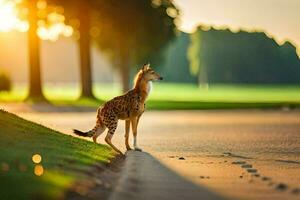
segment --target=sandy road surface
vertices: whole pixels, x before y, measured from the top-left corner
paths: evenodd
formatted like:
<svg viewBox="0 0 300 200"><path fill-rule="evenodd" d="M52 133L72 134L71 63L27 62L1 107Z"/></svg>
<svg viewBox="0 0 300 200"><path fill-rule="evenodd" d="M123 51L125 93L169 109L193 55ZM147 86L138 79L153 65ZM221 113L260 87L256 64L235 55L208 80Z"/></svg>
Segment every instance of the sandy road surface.
<svg viewBox="0 0 300 200"><path fill-rule="evenodd" d="M166 199L179 200L187 199L190 200L197 200L201 199L206 200L223 200L225 199L202 187L200 187L186 180L161 164L158 160L151 156L149 153L137 151L128 151L126 154L126 159L123 167L122 168L122 172L114 190L110 196L109 200L154 200L168 200Z"/></svg>
<svg viewBox="0 0 300 200"><path fill-rule="evenodd" d="M141 120L139 128L138 139L139 146L154 156L165 165L191 181L205 187L209 190L228 198L239 199L300 199L300 111L287 112L279 111L252 111L178 111L156 112L146 112ZM23 117L38 122L61 131L70 135L72 128L87 130L93 127L95 119L95 112L67 113L18 113ZM112 141L124 150L124 122L121 121ZM98 142L103 143L103 136Z"/></svg>

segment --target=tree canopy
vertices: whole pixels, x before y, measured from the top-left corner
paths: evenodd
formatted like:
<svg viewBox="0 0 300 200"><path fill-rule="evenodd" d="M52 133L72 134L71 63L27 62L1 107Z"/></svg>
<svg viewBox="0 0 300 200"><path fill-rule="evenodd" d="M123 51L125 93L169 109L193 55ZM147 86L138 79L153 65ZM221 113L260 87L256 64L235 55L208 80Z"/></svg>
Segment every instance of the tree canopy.
<svg viewBox="0 0 300 200"><path fill-rule="evenodd" d="M128 75L130 69L129 66L135 66L147 62L151 55L157 53L176 36L176 22L179 12L171 0L152 1L150 0L125 0L121 1L117 0L111 0L109 3L100 0L98 5L99 11L94 18L97 24L93 30L99 34L95 34L96 42L100 49L107 53L117 68L119 68L123 77L123 85L128 83Z"/></svg>
<svg viewBox="0 0 300 200"><path fill-rule="evenodd" d="M201 58L207 67L209 79L211 82L232 83L300 83L300 62L296 52L296 48L289 42L280 45L272 38L261 32L251 32L241 31L234 33L229 30L221 30L211 29L206 31L200 30L201 40L202 45L201 52Z"/></svg>
<svg viewBox="0 0 300 200"><path fill-rule="evenodd" d="M178 20L179 12L171 0L108 0L110 1L102 0L47 0L51 3L54 3L58 5L62 5L65 9L65 16L71 20L81 15L88 15L90 19L90 26L85 32L89 32L99 48L108 55L113 64L121 73L121 78L124 86L124 90L128 89L129 76L130 66L136 66L145 62L148 62L152 55L159 53L164 46L176 36L176 24ZM83 6L88 7L83 14Z"/></svg>
<svg viewBox="0 0 300 200"><path fill-rule="evenodd" d="M192 82L196 83L195 75L199 77L204 65L207 70L207 78L210 83L250 83L257 84L261 83L278 84L285 83L287 84L300 83L300 61L296 51L296 47L291 42L287 41L283 44L279 44L272 38L267 35L263 32L251 32L243 31L233 32L227 29L219 30L213 28L201 27L193 34L188 34L184 33L180 34L178 38L172 42L166 51L166 62L161 66L167 75L165 81L175 81L179 80L183 82ZM181 51L181 49L186 49L189 48L189 54L187 55L186 51ZM181 73L181 79L178 78L178 73Z"/></svg>
<svg viewBox="0 0 300 200"><path fill-rule="evenodd" d="M169 0L156 1L146 0L127 0L123 1L115 0L111 0L109 4L106 2L102 1L96 18L98 23L99 31L98 37L96 39L100 48L109 52L111 56L115 58L119 56L115 51L119 49L122 50L128 49L133 56L131 57L135 60L130 61L136 64L136 63L143 62L146 57L153 52L158 50L170 41L170 39L174 38L176 29L175 23L178 16L179 12L172 2Z"/></svg>

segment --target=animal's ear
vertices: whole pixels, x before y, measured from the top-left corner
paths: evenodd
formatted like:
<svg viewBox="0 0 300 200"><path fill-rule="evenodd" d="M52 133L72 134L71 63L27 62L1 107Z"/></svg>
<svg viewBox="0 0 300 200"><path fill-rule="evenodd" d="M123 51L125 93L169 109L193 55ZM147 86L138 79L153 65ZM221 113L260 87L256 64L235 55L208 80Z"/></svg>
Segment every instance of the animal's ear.
<svg viewBox="0 0 300 200"><path fill-rule="evenodd" d="M145 71L149 69L150 65L149 62L148 64L144 64L142 68L143 71Z"/></svg>
<svg viewBox="0 0 300 200"><path fill-rule="evenodd" d="M146 69L149 70L150 68L150 63L146 64Z"/></svg>

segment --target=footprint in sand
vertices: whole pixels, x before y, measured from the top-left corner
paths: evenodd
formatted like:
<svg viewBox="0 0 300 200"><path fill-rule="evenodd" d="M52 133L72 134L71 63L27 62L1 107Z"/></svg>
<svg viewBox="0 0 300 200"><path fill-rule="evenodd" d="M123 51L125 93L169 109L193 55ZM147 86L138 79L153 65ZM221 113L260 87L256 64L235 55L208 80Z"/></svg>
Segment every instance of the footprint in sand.
<svg viewBox="0 0 300 200"><path fill-rule="evenodd" d="M257 169L251 167L254 167L250 164L248 164L244 161L235 161L233 162L232 163L232 164L239 165L241 165L241 168L247 169L247 172L250 173L257 173Z"/></svg>
<svg viewBox="0 0 300 200"><path fill-rule="evenodd" d="M246 164L246 162L244 161L235 161L233 162L232 163L232 164L239 165Z"/></svg>
<svg viewBox="0 0 300 200"><path fill-rule="evenodd" d="M240 166L243 168L252 168L252 165L250 164L244 164Z"/></svg>
<svg viewBox="0 0 300 200"><path fill-rule="evenodd" d="M239 165L241 165L241 169L242 168L246 169L248 173L252 174L251 177L255 177L257 178L261 177L261 180L264 181L270 181L268 184L268 186L274 186L275 189L281 191L285 191L288 189L288 185L283 183L279 183L275 185L275 183L271 181L271 178L266 176L262 176L262 178L260 174L259 174L257 169L253 168L253 166L252 165L247 163L244 161L237 160L237 161L232 162L232 164ZM290 191L292 192L290 193L295 194L300 194L300 188L296 188ZM255 180L251 178L249 181L249 183L253 183L254 181ZM243 175L240 175L239 178L243 179Z"/></svg>
<svg viewBox="0 0 300 200"><path fill-rule="evenodd" d="M272 179L269 177L264 176L260 179L262 179L262 181L270 181Z"/></svg>
<svg viewBox="0 0 300 200"><path fill-rule="evenodd" d="M210 177L208 176L199 176L199 178L204 179L210 179Z"/></svg>
<svg viewBox="0 0 300 200"><path fill-rule="evenodd" d="M283 183L280 183L276 185L276 189L279 190L283 191L289 188L288 187L287 185Z"/></svg>
<svg viewBox="0 0 300 200"><path fill-rule="evenodd" d="M257 169L251 168L247 169L247 172L250 173L256 173L257 171Z"/></svg>

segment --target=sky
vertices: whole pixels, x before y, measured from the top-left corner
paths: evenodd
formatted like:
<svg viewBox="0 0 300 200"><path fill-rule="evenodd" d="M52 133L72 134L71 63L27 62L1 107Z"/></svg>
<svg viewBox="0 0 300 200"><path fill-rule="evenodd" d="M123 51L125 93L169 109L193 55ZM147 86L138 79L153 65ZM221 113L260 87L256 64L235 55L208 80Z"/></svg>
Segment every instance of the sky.
<svg viewBox="0 0 300 200"><path fill-rule="evenodd" d="M180 30L187 32L192 32L197 25L201 24L212 25L219 28L228 27L234 30L237 30L241 28L245 30L253 30L264 31L269 35L275 38L280 44L286 40L291 41L297 48L299 56L300 54L300 0L174 0L175 3L181 11L181 21Z"/></svg>

